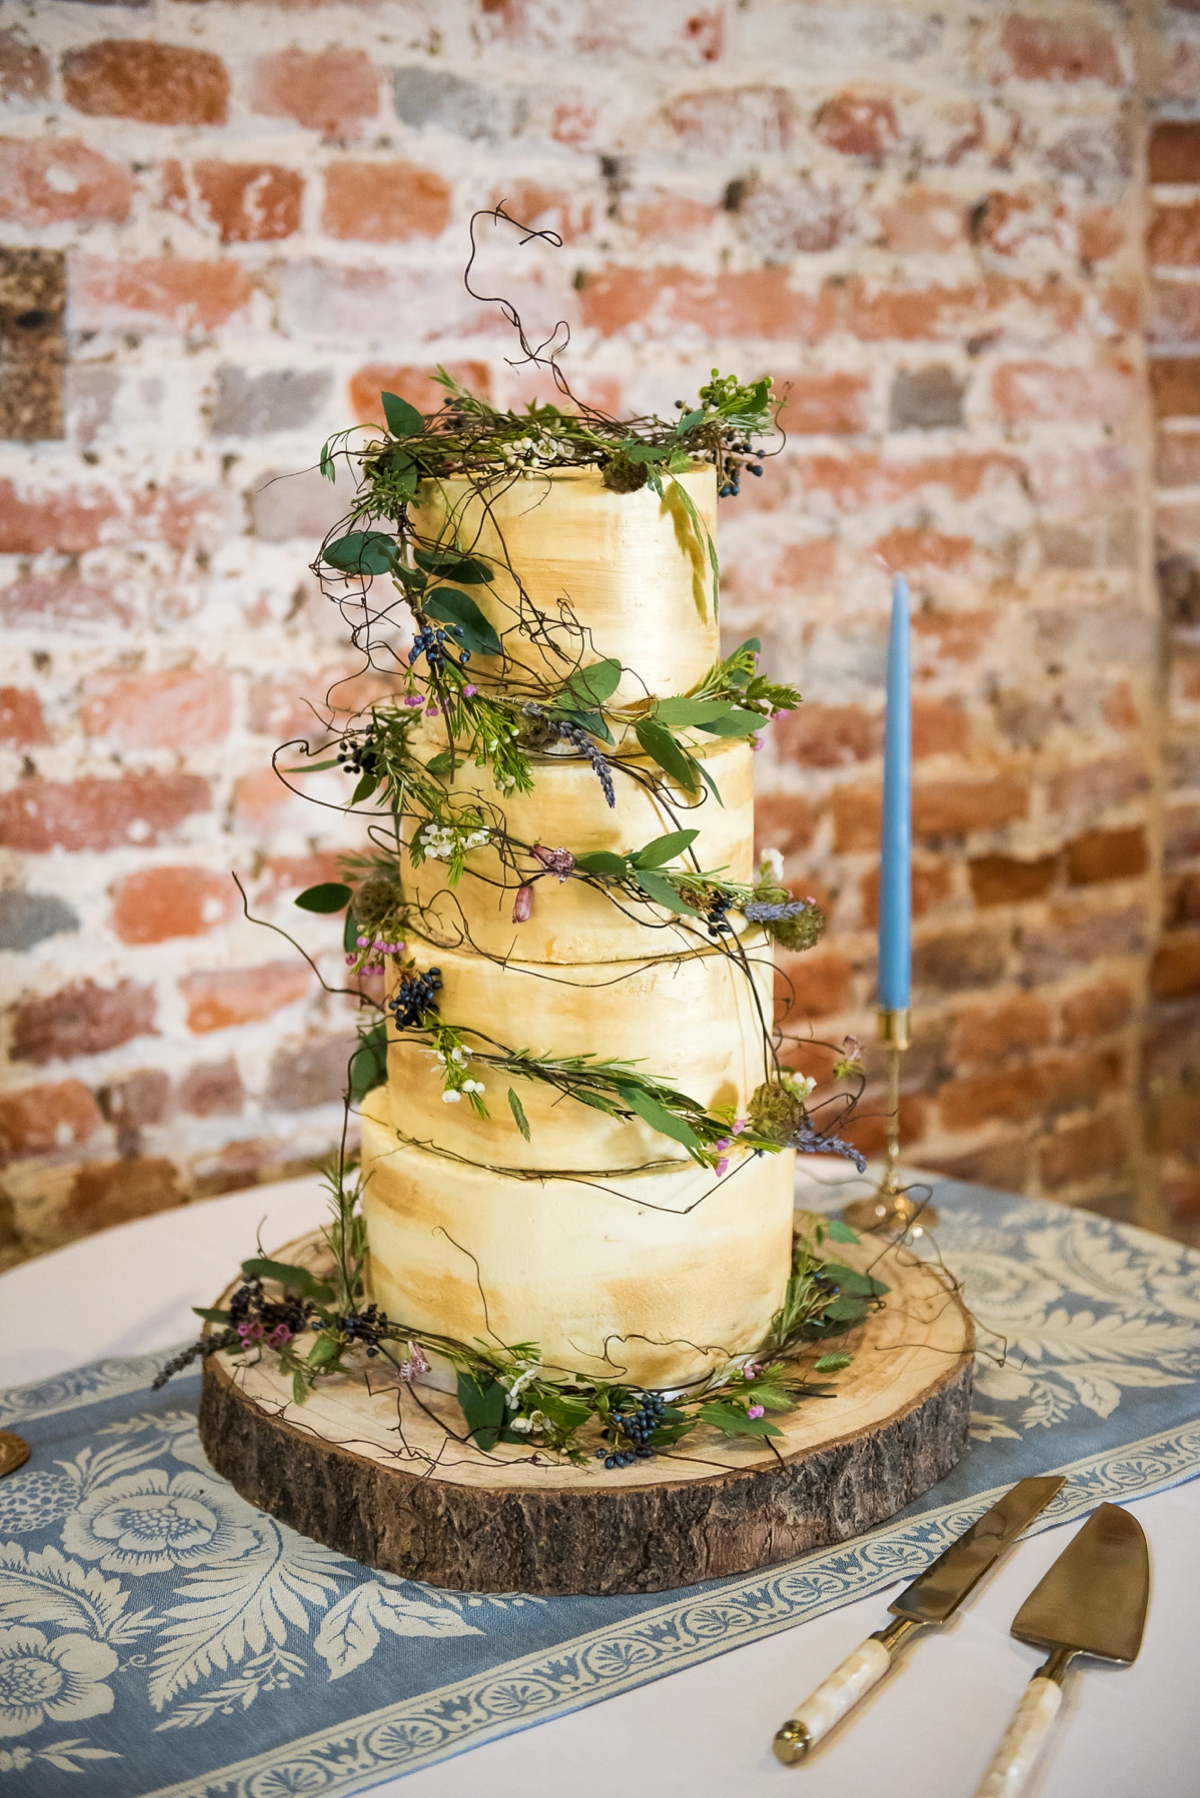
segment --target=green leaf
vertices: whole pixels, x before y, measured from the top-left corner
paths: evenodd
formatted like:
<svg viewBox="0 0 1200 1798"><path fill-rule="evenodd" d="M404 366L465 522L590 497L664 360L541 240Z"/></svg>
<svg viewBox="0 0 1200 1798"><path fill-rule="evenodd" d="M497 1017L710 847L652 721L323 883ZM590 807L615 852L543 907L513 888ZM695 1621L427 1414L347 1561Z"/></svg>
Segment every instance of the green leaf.
<svg viewBox="0 0 1200 1798"><path fill-rule="evenodd" d="M473 654L500 655L503 647L497 634L474 600L452 587L440 587L425 595L423 608L430 618L460 626L461 632L458 642Z"/></svg>
<svg viewBox="0 0 1200 1798"><path fill-rule="evenodd" d="M296 906L314 913L332 914L342 910L352 898L352 890L344 884L331 882L317 885L304 890L293 900Z"/></svg>
<svg viewBox="0 0 1200 1798"><path fill-rule="evenodd" d="M843 1264L828 1261L821 1269L822 1276L837 1284L844 1293L873 1297L883 1296L889 1289L886 1285Z"/></svg>
<svg viewBox="0 0 1200 1798"><path fill-rule="evenodd" d="M358 805L373 794L379 783L379 777L374 771L369 771L362 774L350 798L349 805L352 808Z"/></svg>
<svg viewBox="0 0 1200 1798"><path fill-rule="evenodd" d="M338 1336L324 1331L316 1336L306 1360L309 1367L315 1369L327 1366L339 1357L341 1346Z"/></svg>
<svg viewBox="0 0 1200 1798"><path fill-rule="evenodd" d="M682 1119L670 1112L642 1088L632 1085L621 1088L621 1093L630 1108L655 1130L690 1149L700 1149L701 1143L692 1128Z"/></svg>
<svg viewBox="0 0 1200 1798"><path fill-rule="evenodd" d="M568 705L584 710L600 705L612 695L621 680L622 668L621 662L610 658L576 670L566 681L559 696L559 703L566 701Z"/></svg>
<svg viewBox="0 0 1200 1798"><path fill-rule="evenodd" d="M680 437L705 420L706 414L702 408L688 412L680 418L676 425L676 432Z"/></svg>
<svg viewBox="0 0 1200 1798"><path fill-rule="evenodd" d="M679 785L689 792L695 792L698 784L695 768L691 759L686 755L668 729L653 720L640 720L635 727L635 734L644 752L662 768Z"/></svg>
<svg viewBox="0 0 1200 1798"><path fill-rule="evenodd" d="M836 1298L826 1307L822 1315L827 1320L847 1328L862 1322L867 1314L867 1307L864 1301L847 1295Z"/></svg>
<svg viewBox="0 0 1200 1798"><path fill-rule="evenodd" d="M658 702L652 716L664 725L677 728L708 726L733 711L733 702L727 699L709 700L682 698L668 698Z"/></svg>
<svg viewBox="0 0 1200 1798"><path fill-rule="evenodd" d="M825 1235L831 1240L846 1243L858 1243L860 1238L853 1228L838 1218L828 1218L824 1220Z"/></svg>
<svg viewBox="0 0 1200 1798"><path fill-rule="evenodd" d="M347 954L357 951L357 938L360 933L352 906L347 912L344 923L343 936L343 949Z"/></svg>
<svg viewBox="0 0 1200 1798"><path fill-rule="evenodd" d="M622 446L629 460L638 463L649 465L666 460L670 455L674 446L669 442L662 445L653 445L640 442L633 442Z"/></svg>
<svg viewBox="0 0 1200 1798"><path fill-rule="evenodd" d="M632 856L633 865L640 870L658 868L682 853L689 847L699 834L698 830L692 829L672 832L653 840Z"/></svg>
<svg viewBox="0 0 1200 1798"><path fill-rule="evenodd" d="M392 566L391 573L409 592L422 593L428 584L428 576L418 569L412 569L398 561Z"/></svg>
<svg viewBox="0 0 1200 1798"><path fill-rule="evenodd" d="M296 1291L318 1303L328 1303L333 1297L333 1289L326 1283L315 1278L309 1270L290 1264L281 1263L268 1258L255 1257L241 1263L241 1272L248 1278L270 1279Z"/></svg>
<svg viewBox="0 0 1200 1798"><path fill-rule="evenodd" d="M579 1102L611 1116L616 1115L617 1108L613 1101L582 1086L571 1086L571 1096Z"/></svg>
<svg viewBox="0 0 1200 1798"><path fill-rule="evenodd" d="M424 428L424 420L420 412L407 401L394 394L383 392L381 398L385 419L389 431L394 437L405 438L420 434Z"/></svg>
<svg viewBox="0 0 1200 1798"><path fill-rule="evenodd" d="M628 859L612 852L596 851L575 857L575 871L605 875L620 879L628 876L630 868Z"/></svg>
<svg viewBox="0 0 1200 1798"><path fill-rule="evenodd" d="M225 1309L220 1309L197 1307L192 1307L194 1314L207 1322L228 1326L232 1315Z"/></svg>
<svg viewBox="0 0 1200 1798"><path fill-rule="evenodd" d="M607 744L613 744L614 740L608 726L600 713L589 711L573 711L556 705L552 710L554 716L569 720Z"/></svg>
<svg viewBox="0 0 1200 1798"><path fill-rule="evenodd" d="M414 557L419 567L441 578L464 581L468 584L485 584L494 581L494 573L482 560L464 555L458 550L429 550L417 547L414 551Z"/></svg>
<svg viewBox="0 0 1200 1798"><path fill-rule="evenodd" d="M480 1449L489 1452L494 1448L503 1428L506 1409L506 1389L494 1378L483 1382L471 1373L460 1371L457 1377L457 1396L467 1424L468 1435Z"/></svg>
<svg viewBox="0 0 1200 1798"><path fill-rule="evenodd" d="M701 761L696 760L694 764L696 771L720 808L724 810L724 806L719 789L714 780L705 768Z"/></svg>
<svg viewBox="0 0 1200 1798"><path fill-rule="evenodd" d="M694 916L701 915L694 906L681 897L665 877L650 870L635 869L632 877L637 886L652 900L679 915Z"/></svg>
<svg viewBox="0 0 1200 1798"><path fill-rule="evenodd" d="M520 1100L514 1089L510 1087L507 1093L508 1104L519 1131L526 1142L531 1141L531 1133L527 1118Z"/></svg>
<svg viewBox="0 0 1200 1798"><path fill-rule="evenodd" d="M567 1394L546 1390L538 1392L535 1405L554 1423L564 1430L576 1429L588 1421L592 1411L586 1401Z"/></svg>
<svg viewBox="0 0 1200 1798"><path fill-rule="evenodd" d="M446 750L435 755L425 764L427 772L439 778L452 774L455 769L455 761L452 751Z"/></svg>
<svg viewBox="0 0 1200 1798"><path fill-rule="evenodd" d="M726 716L699 727L708 733L721 737L735 737L748 736L765 727L769 721L763 714L742 708L738 708L730 711Z"/></svg>
<svg viewBox="0 0 1200 1798"><path fill-rule="evenodd" d="M323 553L323 561L341 572L355 574L382 574L398 562L398 553L395 541L389 534L377 531L364 532L351 532L327 546Z"/></svg>
<svg viewBox="0 0 1200 1798"><path fill-rule="evenodd" d="M827 1373L839 1371L851 1363L853 1359L852 1355L845 1353L829 1353L821 1356L814 1364L814 1371L818 1373Z"/></svg>
<svg viewBox="0 0 1200 1798"><path fill-rule="evenodd" d="M738 646L734 652L733 659L748 651L757 654L761 653L761 640L756 637L751 637Z"/></svg>
<svg viewBox="0 0 1200 1798"><path fill-rule="evenodd" d="M387 1079L387 1040L386 1023L380 1022L361 1037L359 1045L350 1060L348 1072L350 1101L358 1105L366 1095Z"/></svg>
<svg viewBox="0 0 1200 1798"><path fill-rule="evenodd" d="M305 1403L307 1396L307 1386L303 1374L298 1370L293 1373L293 1398L295 1403L299 1405Z"/></svg>
<svg viewBox="0 0 1200 1798"><path fill-rule="evenodd" d="M784 1432L764 1418L750 1418L745 1412L732 1405L708 1404L700 1407L697 1414L700 1420L728 1435L747 1435L761 1437L780 1436Z"/></svg>

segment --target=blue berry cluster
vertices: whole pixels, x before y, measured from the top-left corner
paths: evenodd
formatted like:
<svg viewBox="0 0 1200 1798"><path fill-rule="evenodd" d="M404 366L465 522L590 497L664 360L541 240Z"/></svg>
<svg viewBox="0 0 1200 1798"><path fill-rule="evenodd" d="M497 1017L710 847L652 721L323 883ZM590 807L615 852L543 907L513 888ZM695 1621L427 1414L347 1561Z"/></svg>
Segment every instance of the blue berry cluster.
<svg viewBox="0 0 1200 1798"><path fill-rule="evenodd" d="M733 934L733 927L728 920L728 914L732 907L732 899L726 894L718 891L712 899L707 916L709 936L716 939L725 934Z"/></svg>
<svg viewBox="0 0 1200 1798"><path fill-rule="evenodd" d="M449 633L443 629L426 626L418 632L408 656L408 662L411 667L424 655L431 673L446 664L449 652L446 647L448 637L460 639L463 633L462 626L452 626ZM470 659L470 652L462 648L458 658L460 665L465 667Z"/></svg>
<svg viewBox="0 0 1200 1798"><path fill-rule="evenodd" d="M420 975L406 974L402 976L397 993L388 1003L398 1029L421 1024L426 1012L438 1010L435 996L442 988L440 969L435 967Z"/></svg>
<svg viewBox="0 0 1200 1798"><path fill-rule="evenodd" d="M731 476L719 490L719 498L737 496L740 492L740 481L744 467L753 475L760 478L764 472L761 464L749 462L734 461L731 465ZM753 453L751 446L748 442L731 444L730 450L733 455L748 456Z"/></svg>
<svg viewBox="0 0 1200 1798"><path fill-rule="evenodd" d="M378 1355L378 1343L387 1334L388 1320L375 1303L371 1303L360 1313L337 1317L334 1321L336 1329L351 1343L359 1342L365 1344L368 1357ZM314 1331L319 1331L322 1325L315 1319L312 1326Z"/></svg>
<svg viewBox="0 0 1200 1798"><path fill-rule="evenodd" d="M623 1468L638 1458L651 1458L655 1453L649 1442L661 1424L666 1401L660 1394L645 1391L636 1410L616 1416L615 1421L618 1432L632 1445L627 1448L619 1444L611 1450L601 1448L596 1451L596 1459L602 1459L607 1469Z"/></svg>

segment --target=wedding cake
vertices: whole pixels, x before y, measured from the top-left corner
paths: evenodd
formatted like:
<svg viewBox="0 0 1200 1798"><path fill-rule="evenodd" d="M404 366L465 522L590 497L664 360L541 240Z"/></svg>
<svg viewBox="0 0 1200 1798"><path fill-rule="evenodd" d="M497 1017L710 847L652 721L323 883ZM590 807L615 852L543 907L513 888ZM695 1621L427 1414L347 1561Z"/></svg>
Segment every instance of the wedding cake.
<svg viewBox="0 0 1200 1798"><path fill-rule="evenodd" d="M362 1103L362 1183L371 1297L390 1318L460 1343L536 1344L541 1364L649 1388L678 1387L759 1348L784 1297L792 1259L792 1151L763 1152L746 1124L752 1095L772 1078L773 965L770 936L726 905L687 904L687 885L658 886L684 865L746 890L754 886L752 752L748 736L677 722L678 763L643 721L706 715L679 707L721 661L710 553L716 530L717 477L710 461L693 460L669 479L618 492L597 467L525 467L490 486L452 476L419 482L409 513L428 568L450 572L457 597L427 641L430 667L474 639L469 679L529 696L518 710L531 780L514 780L502 756L464 754L446 707L423 703L410 738L467 824L451 831L414 806L405 816L401 868L408 973L390 956L387 1078ZM633 1068L726 1125L699 1156L686 1130L665 1135L661 1111L619 1080L611 1104L566 1083L521 1077L521 1054L545 1068ZM584 714L603 691L606 749L543 699L562 686ZM456 1027L453 1042L406 1028L425 999ZM684 848L636 874L638 852L674 840ZM476 613L487 623L473 638L452 621Z"/></svg>

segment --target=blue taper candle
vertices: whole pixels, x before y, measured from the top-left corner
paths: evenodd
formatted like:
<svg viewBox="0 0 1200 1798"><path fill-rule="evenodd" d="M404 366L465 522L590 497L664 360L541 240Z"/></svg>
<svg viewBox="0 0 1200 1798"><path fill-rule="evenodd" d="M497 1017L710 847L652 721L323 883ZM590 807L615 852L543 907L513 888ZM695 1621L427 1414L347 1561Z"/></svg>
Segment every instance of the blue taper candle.
<svg viewBox="0 0 1200 1798"><path fill-rule="evenodd" d="M910 1001L911 957L911 785L912 729L909 590L904 575L894 579L888 652L879 926L878 1001L882 1010L906 1011Z"/></svg>

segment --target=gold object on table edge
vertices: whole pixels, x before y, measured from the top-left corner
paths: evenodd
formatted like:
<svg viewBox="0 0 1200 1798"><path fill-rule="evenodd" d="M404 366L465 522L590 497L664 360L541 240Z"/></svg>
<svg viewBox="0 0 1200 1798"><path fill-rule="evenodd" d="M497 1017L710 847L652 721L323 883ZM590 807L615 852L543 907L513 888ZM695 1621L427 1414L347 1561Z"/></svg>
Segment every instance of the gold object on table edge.
<svg viewBox="0 0 1200 1798"><path fill-rule="evenodd" d="M0 1430L0 1479L20 1468L30 1457L30 1447L22 1437L13 1432Z"/></svg>
<svg viewBox="0 0 1200 1798"><path fill-rule="evenodd" d="M850 1201L843 1209L841 1218L853 1228L868 1233L895 1234L914 1228L919 1230L937 1225L938 1215L932 1205L915 1203L898 1185L900 1073L900 1056L910 1045L910 1010L904 1009L879 1009L877 1034L888 1050L887 1156L882 1180L873 1195Z"/></svg>

